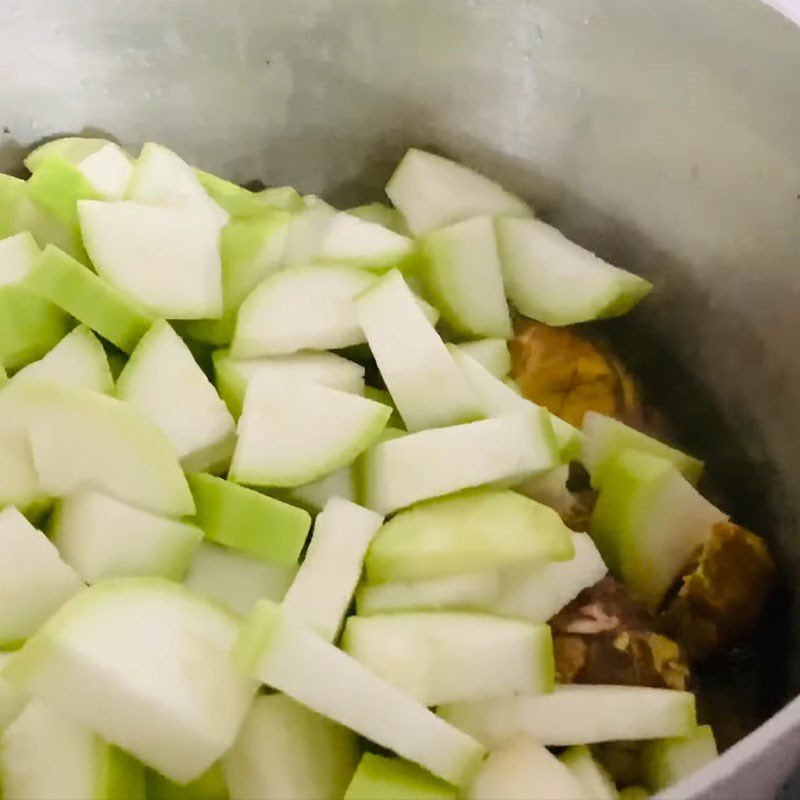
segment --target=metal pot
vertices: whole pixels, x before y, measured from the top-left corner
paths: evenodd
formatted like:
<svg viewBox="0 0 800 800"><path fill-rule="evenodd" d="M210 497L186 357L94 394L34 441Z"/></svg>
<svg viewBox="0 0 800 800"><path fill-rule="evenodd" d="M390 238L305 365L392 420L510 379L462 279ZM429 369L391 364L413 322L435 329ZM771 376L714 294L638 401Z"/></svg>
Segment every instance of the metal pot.
<svg viewBox="0 0 800 800"><path fill-rule="evenodd" d="M409 144L433 147L479 168L521 194L570 235L612 261L653 278L659 290L634 317L614 327L623 352L671 412L689 445L706 457L733 517L769 537L782 566L786 586L756 647L739 663L721 664L708 683L727 698L727 710L754 732L669 796L736 798L765 797L781 782L800 749L798 687L800 541L796 522L800 514L800 374L793 355L800 339L800 30L757 0L241 0L223 3L195 0L5 0L0 27L0 169L14 171L33 142L60 133L102 131L133 147L150 138L172 146L206 168L234 179L288 183L342 202L379 195L391 166Z"/></svg>

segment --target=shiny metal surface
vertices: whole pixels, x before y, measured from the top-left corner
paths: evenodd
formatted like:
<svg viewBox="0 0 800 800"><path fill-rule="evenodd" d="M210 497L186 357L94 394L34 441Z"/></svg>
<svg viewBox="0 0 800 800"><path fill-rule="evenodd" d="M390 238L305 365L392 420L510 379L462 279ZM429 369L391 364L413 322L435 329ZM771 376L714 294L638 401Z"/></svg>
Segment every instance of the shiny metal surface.
<svg viewBox="0 0 800 800"><path fill-rule="evenodd" d="M260 178L271 184L290 183L341 202L378 194L396 159L410 143L435 148L486 171L529 199L569 234L606 257L654 279L660 291L624 329L624 344L671 404L688 437L720 472L722 489L737 515L770 535L788 577L800 578L800 414L800 372L795 366L800 327L800 30L756 0L234 0L223 3L206 0L4 0L0 15L0 169L16 169L31 143L58 133L100 130L133 147L150 138L171 145L205 168L239 180ZM781 780L800 745L800 707L796 703L678 791L678 796L762 797ZM800 620L794 599L790 614L774 616L772 646L757 667L755 717L787 702L797 692L800 665L794 639ZM693 379L706 388L696 396ZM655 349L637 347L652 338Z"/></svg>

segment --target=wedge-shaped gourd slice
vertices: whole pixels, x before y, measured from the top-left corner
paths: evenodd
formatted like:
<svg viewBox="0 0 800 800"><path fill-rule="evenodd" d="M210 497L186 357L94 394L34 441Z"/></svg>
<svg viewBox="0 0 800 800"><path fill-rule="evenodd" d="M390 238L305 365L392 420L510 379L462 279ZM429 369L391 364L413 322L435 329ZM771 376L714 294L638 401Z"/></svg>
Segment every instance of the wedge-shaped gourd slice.
<svg viewBox="0 0 800 800"><path fill-rule="evenodd" d="M359 500L369 508L387 514L420 501L483 485L512 485L535 473L544 471L554 466L558 459L553 431L547 413L543 409L540 414L515 414L472 423L411 434L379 443L365 453L358 465Z"/></svg>
<svg viewBox="0 0 800 800"><path fill-rule="evenodd" d="M198 179L194 169L173 152L159 144L147 143L142 149L127 187L126 198L140 203L191 209L201 213L206 219L208 226L220 228L227 224L229 216L225 210L215 203L205 190Z"/></svg>
<svg viewBox="0 0 800 800"><path fill-rule="evenodd" d="M498 378L506 378L511 370L511 358L507 341L503 338L488 338L462 343L457 346L460 350L482 365L489 373Z"/></svg>
<svg viewBox="0 0 800 800"><path fill-rule="evenodd" d="M57 550L44 534L32 526L16 508L10 507L0 512L0 648L7 649L17 646L35 632L43 622L71 597L84 587L76 573L61 559Z"/></svg>
<svg viewBox="0 0 800 800"><path fill-rule="evenodd" d="M72 249L79 252L81 260L85 261L78 216L78 203L83 200L98 200L102 198L88 178L75 166L61 156L52 156L44 160L27 182L28 197L52 219L62 226L69 237Z"/></svg>
<svg viewBox="0 0 800 800"><path fill-rule="evenodd" d="M312 798L338 798L342 796L354 772L358 757L357 738L352 732L282 694L257 697L233 746L223 761L232 800L308 800Z"/></svg>
<svg viewBox="0 0 800 800"><path fill-rule="evenodd" d="M18 233L25 232L31 233L39 246L43 247L49 244L53 244L69 252L76 257L86 260L86 254L81 243L76 240L75 231L48 213L31 198L28 182L8 175L2 174L0 178L0 239L4 239Z"/></svg>
<svg viewBox="0 0 800 800"><path fill-rule="evenodd" d="M477 360L460 346L448 345L449 350L466 377L482 404L486 416L500 416L513 413L529 412L542 408L536 404L521 396L517 388L496 377ZM582 436L579 430L550 412L546 411L552 425L561 458L565 462L573 459L579 452Z"/></svg>
<svg viewBox="0 0 800 800"><path fill-rule="evenodd" d="M139 340L151 325L151 319L145 310L114 287L103 280L84 266L57 248L49 245L26 277L23 285L72 316L127 353L131 352Z"/></svg>
<svg viewBox="0 0 800 800"><path fill-rule="evenodd" d="M126 504L106 495L90 490L71 495L60 502L50 522L50 536L64 560L87 583L118 577L150 576L181 580L186 573L193 554L203 537L202 531L195 526L158 516Z"/></svg>
<svg viewBox="0 0 800 800"><path fill-rule="evenodd" d="M117 396L139 410L153 421L165 434L186 470L204 470L226 462L232 454L235 442L235 423L229 411L183 341L166 321L161 320L154 323L149 331L140 341L117 381Z"/></svg>
<svg viewBox="0 0 800 800"><path fill-rule="evenodd" d="M220 394L236 418L241 414L245 394L250 381L255 375L266 374L292 379L305 380L335 389L356 394L364 394L364 366L332 353L308 351L288 355L249 359L238 359L231 357L228 351L216 351L213 355L216 385Z"/></svg>
<svg viewBox="0 0 800 800"><path fill-rule="evenodd" d="M602 488L591 521L591 534L610 570L616 574L638 595L652 607L657 605L689 561L693 553L710 535L714 524L728 518L709 502L680 474L671 461L628 449L603 468Z"/></svg>
<svg viewBox="0 0 800 800"><path fill-rule="evenodd" d="M473 736L490 749L518 735L525 734L548 746L566 746L613 741L630 741L689 735L696 727L695 696L689 692L628 686L567 685L556 687L554 693L535 696L510 696L471 703L460 703L441 707L438 712L452 724Z"/></svg>
<svg viewBox="0 0 800 800"><path fill-rule="evenodd" d="M365 220L344 212L340 212L331 217L320 239L314 259L327 263L341 263L376 270L380 270L402 265L414 255L415 247L411 239L375 222Z"/></svg>
<svg viewBox="0 0 800 800"><path fill-rule="evenodd" d="M506 289L513 305L524 315L551 325L567 325L599 318L618 316L627 312L652 290L652 285L644 279L609 264L565 237L556 229L538 220L524 220L510 218L497 220L497 236Z"/></svg>
<svg viewBox="0 0 800 800"><path fill-rule="evenodd" d="M231 747L252 700L256 684L235 671L229 653L237 632L237 620L216 606L171 582L156 578L130 578L105 581L89 588L63 607L6 665L2 674L12 685L32 693L38 699L85 725L175 782L185 783L199 776Z"/></svg>
<svg viewBox="0 0 800 800"><path fill-rule="evenodd" d="M344 650L374 672L428 706L520 693L533 695L553 691L555 669L550 627L514 620L506 620L482 614L452 613L399 613L367 617L352 616L348 619L342 641Z"/></svg>
<svg viewBox="0 0 800 800"><path fill-rule="evenodd" d="M317 481L293 488L290 492L291 499L298 504L315 512L321 511L331 499L335 498L355 502L356 489L352 466L347 466L335 471Z"/></svg>
<svg viewBox="0 0 800 800"><path fill-rule="evenodd" d="M302 211L305 207L302 197L291 187L274 187L259 191L251 191L237 184L196 168L195 176L214 202L228 212L231 217L240 218L259 217L273 210L279 210L294 213Z"/></svg>
<svg viewBox="0 0 800 800"><path fill-rule="evenodd" d="M519 737L505 743L490 755L465 793L466 800L496 800L502 798L512 800L594 800L585 788L563 764L534 738Z"/></svg>
<svg viewBox="0 0 800 800"><path fill-rule="evenodd" d="M374 202L347 209L347 213L360 219L375 223L404 236L410 235L404 219L400 212L388 205L378 202Z"/></svg>
<svg viewBox="0 0 800 800"><path fill-rule="evenodd" d="M223 306L219 228L209 223L208 217L195 208L156 206L124 201L117 202L80 201L79 214L83 239L91 260L100 276L148 310L151 314L171 319L190 319L219 318L223 312Z"/></svg>
<svg viewBox="0 0 800 800"><path fill-rule="evenodd" d="M18 716L28 703L29 697L23 692L17 690L6 682L0 675L0 731L9 726ZM9 652L0 652L0 673L9 659L13 654Z"/></svg>
<svg viewBox="0 0 800 800"><path fill-rule="evenodd" d="M238 427L238 438L229 477L236 482L261 486L294 487L316 480L348 464L378 439L391 413L391 409L371 400L304 381L275 379L271 376L259 376L251 381L246 394L244 408Z"/></svg>
<svg viewBox="0 0 800 800"><path fill-rule="evenodd" d="M145 800L144 772L142 766L120 750L106 743L102 738L80 723L37 700L32 700L12 725L4 731L0 740L0 761L4 798L47 798L51 800L120 800Z"/></svg>
<svg viewBox="0 0 800 800"><path fill-rule="evenodd" d="M569 770L585 790L587 800L618 800L619 795L612 779L605 769L593 756L588 747L584 746L575 746L562 753L559 759Z"/></svg>
<svg viewBox="0 0 800 800"><path fill-rule="evenodd" d="M336 639L360 577L364 556L370 543L383 521L383 516L346 500L333 498L316 519L312 538L303 562L283 601L283 609L330 643Z"/></svg>
<svg viewBox="0 0 800 800"><path fill-rule="evenodd" d="M194 503L178 461L166 438L146 417L126 403L90 390L33 378L10 382L0 397L0 433L16 434L25 433L29 436L35 465L43 492L55 497L66 496L83 487L92 487L127 502L166 516L177 516L194 513Z"/></svg>
<svg viewBox="0 0 800 800"><path fill-rule="evenodd" d="M77 386L107 394L113 392L114 384L106 353L102 345L87 326L81 325L74 329L41 359L21 369L15 377L24 376L34 377Z"/></svg>
<svg viewBox="0 0 800 800"><path fill-rule="evenodd" d="M36 171L44 161L53 156L59 156L73 164L79 164L88 157L102 148L109 143L107 139L100 138L80 137L62 137L48 141L38 146L27 155L24 160L25 167L32 173Z"/></svg>
<svg viewBox="0 0 800 800"><path fill-rule="evenodd" d="M499 573L495 569L490 571L412 581L362 585L356 595L356 605L358 616L404 611L478 610L489 608L497 601L499 586Z"/></svg>
<svg viewBox="0 0 800 800"><path fill-rule="evenodd" d="M242 303L231 348L232 355L237 358L251 358L259 356L288 354L307 349L337 349L363 343L365 338L357 317L354 298L375 282L376 278L367 271L353 267L332 265L328 266L306 266L281 272L266 279Z"/></svg>
<svg viewBox="0 0 800 800"><path fill-rule="evenodd" d="M528 217L532 215L530 208L521 200L503 189L498 184L464 166L437 155L411 148L404 156L386 187L386 192L393 204L404 216L413 234L418 236L462 220L481 215L502 215Z"/></svg>
<svg viewBox="0 0 800 800"><path fill-rule="evenodd" d="M301 267L313 262L321 242L337 213L337 210L316 196L310 195L302 199L303 207L298 213L294 214L288 231L283 261L284 267L292 269L297 267Z"/></svg>
<svg viewBox="0 0 800 800"><path fill-rule="evenodd" d="M370 583L419 580L500 568L514 564L538 564L571 558L574 552L570 532L556 512L539 503L509 490L477 490L429 501L397 514L381 528L370 547L365 564L367 578Z"/></svg>
<svg viewBox="0 0 800 800"><path fill-rule="evenodd" d="M203 541L192 559L185 582L189 589L220 604L233 613L243 617L249 614L258 600L267 599L277 602L282 600L296 573L298 566L276 562L270 562L235 549Z"/></svg>
<svg viewBox="0 0 800 800"><path fill-rule="evenodd" d="M642 769L645 782L652 791L659 792L686 778L712 761L717 757L717 747L711 726L704 725L699 727L688 736L654 741L647 745L642 754Z"/></svg>
<svg viewBox="0 0 800 800"><path fill-rule="evenodd" d="M512 329L510 315L506 298L492 219L485 216L466 220L428 234L420 241L424 262L422 276L431 298L453 330L466 336L512 338Z"/></svg>
<svg viewBox="0 0 800 800"><path fill-rule="evenodd" d="M546 622L571 601L582 591L600 581L607 574L607 569L596 547L589 536L583 533L571 533L575 554L570 560L558 561L530 566L520 565L510 566L500 574L498 596L491 609L496 613L538 622Z"/></svg>
<svg viewBox="0 0 800 800"><path fill-rule="evenodd" d="M645 788L641 786L631 786L623 788L619 793L619 800L649 800L651 797L651 793Z"/></svg>
<svg viewBox="0 0 800 800"><path fill-rule="evenodd" d="M344 800L456 800L457 791L455 787L439 779L417 766L401 759L384 757L367 751L362 757L344 796Z"/></svg>
<svg viewBox="0 0 800 800"><path fill-rule="evenodd" d="M356 303L359 321L385 383L409 431L461 423L480 418L482 411L479 401L437 332L422 312L401 273L394 270L357 298Z"/></svg>
<svg viewBox="0 0 800 800"><path fill-rule="evenodd" d="M233 336L238 310L241 304L260 282L281 268L290 215L282 211L274 210L256 218L232 221L222 229L220 246L222 277L223 313L221 319L192 321L185 323L185 330L193 339L217 345L229 344Z"/></svg>
<svg viewBox="0 0 800 800"><path fill-rule="evenodd" d="M196 520L208 539L270 562L292 565L297 563L311 526L311 517L307 511L247 488L211 475L197 473L188 478L197 509Z"/></svg>
<svg viewBox="0 0 800 800"><path fill-rule="evenodd" d="M238 667L264 683L292 697L300 703L399 755L424 767L435 775L453 784L463 784L468 780L483 756L484 750L475 740L443 721L415 700L303 626L273 603L262 600L242 629L232 656Z"/></svg>
<svg viewBox="0 0 800 800"><path fill-rule="evenodd" d="M0 359L5 369L14 370L42 357L56 345L65 335L69 328L69 318L62 309L23 284L0 286Z"/></svg>
<svg viewBox="0 0 800 800"><path fill-rule="evenodd" d="M625 450L632 450L666 459L672 463L692 484L696 484L703 472L703 463L696 459L612 418L590 410L584 417L582 429L583 436L580 460L591 475L593 485L600 486L605 465L613 460Z"/></svg>
<svg viewBox="0 0 800 800"><path fill-rule="evenodd" d="M0 507L14 506L35 521L39 514L49 508L50 500L42 491L33 460L33 456L27 434L23 429L15 432L4 432L0 434Z"/></svg>
<svg viewBox="0 0 800 800"><path fill-rule="evenodd" d="M59 157L73 166L87 179L98 196L105 200L118 200L123 198L133 169L132 159L119 145L104 139L73 137L66 137L48 142L32 151L25 159L25 164L33 174L52 157Z"/></svg>
<svg viewBox="0 0 800 800"><path fill-rule="evenodd" d="M37 259L40 252L35 240L29 232L24 232L0 239L0 286L12 285L20 283L30 270Z"/></svg>

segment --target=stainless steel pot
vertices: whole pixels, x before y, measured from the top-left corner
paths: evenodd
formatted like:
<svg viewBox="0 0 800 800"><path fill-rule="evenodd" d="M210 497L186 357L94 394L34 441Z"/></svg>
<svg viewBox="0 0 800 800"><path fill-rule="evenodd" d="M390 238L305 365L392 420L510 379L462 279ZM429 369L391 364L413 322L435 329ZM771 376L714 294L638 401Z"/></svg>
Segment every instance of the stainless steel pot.
<svg viewBox="0 0 800 800"><path fill-rule="evenodd" d="M341 202L378 195L392 164L409 144L433 147L476 166L525 196L569 234L613 261L651 277L660 289L635 317L614 329L633 367L650 376L652 392L670 407L688 444L706 456L735 517L771 538L788 587L776 604L763 636L737 663L722 664L706 682L738 715L750 728L771 719L671 795L676 797L763 798L783 779L800 749L800 702L790 703L800 684L798 581L800 574L800 414L800 372L796 365L800 326L800 30L756 0L234 0L5 0L0 9L0 169L15 170L29 145L52 134L99 130L133 146L151 138L173 146L208 169L238 180L290 183Z"/></svg>

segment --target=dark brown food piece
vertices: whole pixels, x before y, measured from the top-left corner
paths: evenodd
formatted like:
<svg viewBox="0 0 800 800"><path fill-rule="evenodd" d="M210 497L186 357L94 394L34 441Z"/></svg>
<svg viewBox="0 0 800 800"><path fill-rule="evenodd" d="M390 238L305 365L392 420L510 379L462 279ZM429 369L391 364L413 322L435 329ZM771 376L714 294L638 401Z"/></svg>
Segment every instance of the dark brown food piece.
<svg viewBox="0 0 800 800"><path fill-rule="evenodd" d="M515 336L509 344L512 360L512 374L524 396L549 410L571 424L580 427L586 412L591 410L617 418L629 424L642 424L642 406L635 381L614 356L575 332L572 328L556 328L521 318L515 325Z"/></svg>
<svg viewBox="0 0 800 800"><path fill-rule="evenodd" d="M613 578L608 577L584 591L549 622L553 633L557 676L560 683L629 685L684 690L689 687L690 669L684 653L677 643L657 632L655 620L644 607L636 601L625 586Z"/></svg>
<svg viewBox="0 0 800 800"><path fill-rule="evenodd" d="M704 660L746 638L756 626L775 580L775 565L764 541L746 529L731 522L716 523L709 539L696 554L675 595L667 601L661 616L661 625L682 644L692 659Z"/></svg>

